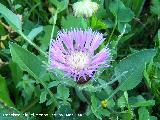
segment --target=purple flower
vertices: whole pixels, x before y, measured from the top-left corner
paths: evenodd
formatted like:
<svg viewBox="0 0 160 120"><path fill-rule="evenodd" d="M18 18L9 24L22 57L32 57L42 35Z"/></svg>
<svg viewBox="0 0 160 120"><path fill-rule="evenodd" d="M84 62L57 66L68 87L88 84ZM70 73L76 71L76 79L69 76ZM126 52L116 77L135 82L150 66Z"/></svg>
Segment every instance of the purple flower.
<svg viewBox="0 0 160 120"><path fill-rule="evenodd" d="M93 32L92 29L83 30L79 29L73 29L75 30L66 31L64 30L58 33L57 38L51 42L49 51L50 69L52 69L57 68L63 71L68 75L74 78L77 82L78 83L84 83L90 80L98 69L98 68L105 67L109 67L108 63L110 56L110 52L108 47L103 48L99 53L95 53L95 51L100 45L104 40L103 36L104 35L98 32Z"/></svg>

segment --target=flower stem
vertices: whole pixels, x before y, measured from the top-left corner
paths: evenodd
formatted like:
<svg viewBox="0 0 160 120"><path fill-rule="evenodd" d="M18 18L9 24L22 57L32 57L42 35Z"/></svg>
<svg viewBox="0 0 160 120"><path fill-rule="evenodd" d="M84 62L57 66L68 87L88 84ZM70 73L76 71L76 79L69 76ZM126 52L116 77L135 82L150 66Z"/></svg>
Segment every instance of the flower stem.
<svg viewBox="0 0 160 120"><path fill-rule="evenodd" d="M109 35L108 43L109 43L112 37L117 25L117 18L116 16L115 24L110 36Z"/></svg>
<svg viewBox="0 0 160 120"><path fill-rule="evenodd" d="M56 23L57 19L58 11L57 9L55 12L54 18L53 25L50 38L50 44L48 45L51 45L52 40L54 33ZM49 62L49 61L48 60L48 62Z"/></svg>
<svg viewBox="0 0 160 120"><path fill-rule="evenodd" d="M52 39L54 34L55 26L57 19L58 11L56 10L54 17L53 25L51 33L50 42L51 44Z"/></svg>

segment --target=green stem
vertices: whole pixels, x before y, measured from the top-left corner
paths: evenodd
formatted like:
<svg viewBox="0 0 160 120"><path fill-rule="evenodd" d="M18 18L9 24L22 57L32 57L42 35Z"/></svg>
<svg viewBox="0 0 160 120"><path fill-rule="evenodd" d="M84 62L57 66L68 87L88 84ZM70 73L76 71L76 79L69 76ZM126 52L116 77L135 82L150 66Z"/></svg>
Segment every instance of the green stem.
<svg viewBox="0 0 160 120"><path fill-rule="evenodd" d="M112 37L117 25L117 18L116 16L115 24L110 36L108 40L108 44L109 43Z"/></svg>
<svg viewBox="0 0 160 120"><path fill-rule="evenodd" d="M50 46L51 44L54 33L56 22L57 20L58 10L56 10L54 17L53 25L50 38ZM49 61L48 62L49 64Z"/></svg>
<svg viewBox="0 0 160 120"><path fill-rule="evenodd" d="M31 45L42 54L46 57L47 57L47 54L42 50L35 44L30 40L26 37L28 36L26 36L21 32L20 31L20 35Z"/></svg>
<svg viewBox="0 0 160 120"><path fill-rule="evenodd" d="M128 101L128 95L127 91L124 92L125 102L127 103L127 107L130 115L132 115L132 111L131 107ZM127 98L125 94L125 93L127 93ZM132 117L133 117L134 116L132 116Z"/></svg>
<svg viewBox="0 0 160 120"><path fill-rule="evenodd" d="M54 34L55 26L57 19L58 11L56 10L54 17L53 25L51 33L50 42L51 44L52 39Z"/></svg>

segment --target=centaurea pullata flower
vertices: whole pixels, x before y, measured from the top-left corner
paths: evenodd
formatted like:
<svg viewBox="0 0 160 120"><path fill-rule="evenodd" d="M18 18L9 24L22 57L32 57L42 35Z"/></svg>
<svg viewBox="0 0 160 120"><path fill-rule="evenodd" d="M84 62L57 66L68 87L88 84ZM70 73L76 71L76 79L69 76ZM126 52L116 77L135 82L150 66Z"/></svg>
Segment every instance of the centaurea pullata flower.
<svg viewBox="0 0 160 120"><path fill-rule="evenodd" d="M57 68L63 71L68 75L72 77L78 83L84 83L91 79L96 71L99 69L97 68L105 67L109 67L108 62L109 62L110 54L109 48L107 46L100 51L99 53L95 53L95 51L100 45L104 40L103 36L104 35L98 32L94 32L90 29L84 30L84 31L80 29L72 29L74 30L66 31L64 30L58 33L57 38L51 42L49 51L50 69L52 69Z"/></svg>
<svg viewBox="0 0 160 120"><path fill-rule="evenodd" d="M73 4L73 11L75 16L79 17L83 16L81 17L91 17L93 14L94 13L98 10L98 4L95 2L90 1L92 0L84 0L77 2Z"/></svg>

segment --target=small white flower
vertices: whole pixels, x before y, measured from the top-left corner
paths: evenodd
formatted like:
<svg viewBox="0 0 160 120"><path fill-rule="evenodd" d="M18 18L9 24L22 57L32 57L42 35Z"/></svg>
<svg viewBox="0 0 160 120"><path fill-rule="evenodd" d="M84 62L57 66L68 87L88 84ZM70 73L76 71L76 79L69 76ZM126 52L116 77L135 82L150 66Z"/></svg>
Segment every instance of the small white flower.
<svg viewBox="0 0 160 120"><path fill-rule="evenodd" d="M74 15L78 17L82 16L87 17L91 17L93 14L94 13L98 10L98 4L95 2L90 1L92 0L82 0L82 1L74 3L73 6Z"/></svg>

